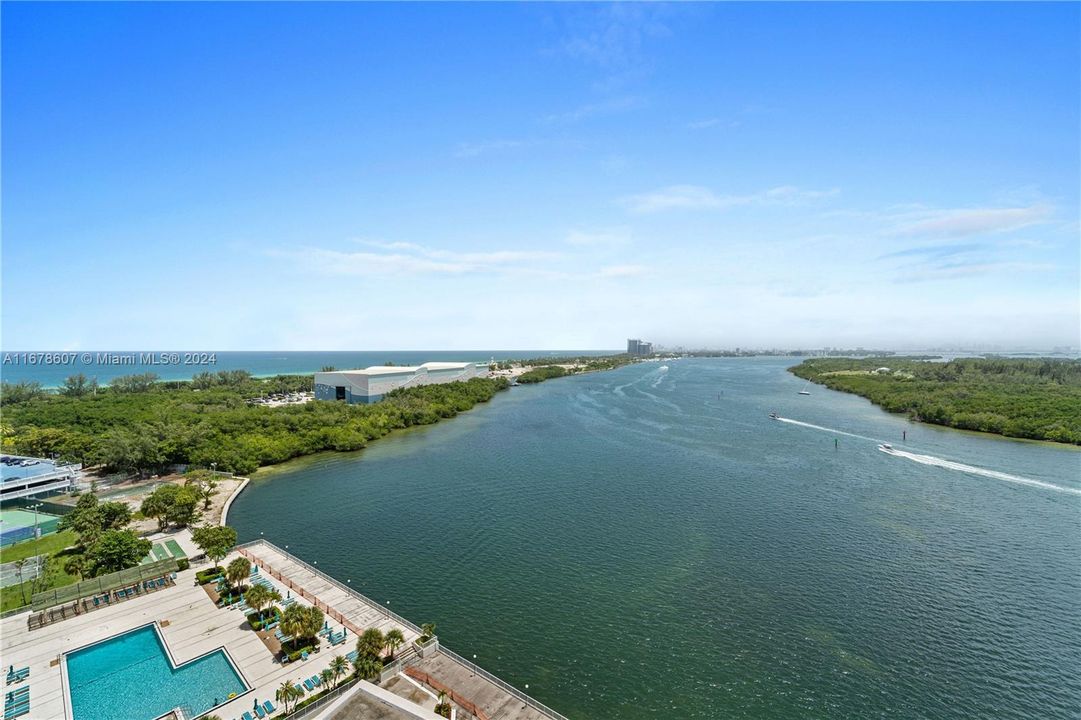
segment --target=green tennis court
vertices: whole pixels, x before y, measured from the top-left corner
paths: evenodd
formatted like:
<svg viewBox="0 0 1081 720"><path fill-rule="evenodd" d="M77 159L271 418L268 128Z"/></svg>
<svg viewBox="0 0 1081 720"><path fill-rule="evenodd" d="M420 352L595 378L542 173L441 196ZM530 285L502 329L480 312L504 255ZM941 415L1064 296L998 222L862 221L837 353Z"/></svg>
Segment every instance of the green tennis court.
<svg viewBox="0 0 1081 720"><path fill-rule="evenodd" d="M26 510L10 508L0 510L0 543L4 546L20 541L34 538L35 512ZM60 517L40 512L36 514L37 526L42 536L55 532Z"/></svg>

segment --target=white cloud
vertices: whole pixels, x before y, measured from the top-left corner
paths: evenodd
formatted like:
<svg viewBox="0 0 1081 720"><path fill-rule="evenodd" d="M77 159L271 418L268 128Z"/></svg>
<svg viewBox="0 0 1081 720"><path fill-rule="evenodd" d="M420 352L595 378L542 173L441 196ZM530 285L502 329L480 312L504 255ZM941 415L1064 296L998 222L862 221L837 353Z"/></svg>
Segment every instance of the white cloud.
<svg viewBox="0 0 1081 720"><path fill-rule="evenodd" d="M620 247L629 244L631 240L629 231L624 228L590 232L578 230L571 230L565 238L565 243L573 246L584 247Z"/></svg>
<svg viewBox="0 0 1081 720"><path fill-rule="evenodd" d="M521 148L531 143L523 140L500 139L486 141L469 143L462 142L458 144L453 153L455 158L471 158L486 154L491 154Z"/></svg>
<svg viewBox="0 0 1081 720"><path fill-rule="evenodd" d="M344 251L311 247L294 250L269 250L267 255L302 263L314 271L333 275L390 276L425 274L459 275L469 273L545 273L534 265L562 258L559 253L543 251L515 250L497 250L481 252L466 252L435 249L409 242L370 240L357 240L358 243L390 252Z"/></svg>
<svg viewBox="0 0 1081 720"><path fill-rule="evenodd" d="M781 186L757 193L746 195L718 195L706 187L691 185L673 185L652 192L630 196L622 199L621 203L632 212L638 214L646 214L679 209L699 210L704 209L725 209L738 206L757 205L794 205L836 195L839 190L817 191L803 190L793 186Z"/></svg>
<svg viewBox="0 0 1081 720"><path fill-rule="evenodd" d="M1047 222L1053 209L1043 203L1025 207L948 209L917 212L904 215L896 219L896 224L887 233L891 235L909 237L913 236L946 237L954 238L974 235L1006 232Z"/></svg>
<svg viewBox="0 0 1081 720"><path fill-rule="evenodd" d="M603 278L618 278L638 276L645 274L648 270L647 266L640 265L627 264L623 265L618 265L606 266L599 269L598 275Z"/></svg>
<svg viewBox="0 0 1081 720"><path fill-rule="evenodd" d="M569 28L561 43L561 50L571 57L609 69L633 66L641 62L644 41L649 38L668 37L672 33L660 19L668 10L664 6L639 3L616 3L573 16L571 21L574 27Z"/></svg>
<svg viewBox="0 0 1081 720"><path fill-rule="evenodd" d="M555 124L569 124L578 122L582 120L597 116L609 115L628 111L642 106L644 102L641 98L630 96L625 96L594 103L583 104L569 111L552 114L540 118L541 123L550 125Z"/></svg>

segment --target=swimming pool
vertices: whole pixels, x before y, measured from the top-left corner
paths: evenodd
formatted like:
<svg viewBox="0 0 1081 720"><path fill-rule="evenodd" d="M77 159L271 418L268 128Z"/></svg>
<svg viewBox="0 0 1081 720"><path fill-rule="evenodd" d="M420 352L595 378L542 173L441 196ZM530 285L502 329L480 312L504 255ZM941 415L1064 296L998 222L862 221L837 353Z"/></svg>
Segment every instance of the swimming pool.
<svg viewBox="0 0 1081 720"><path fill-rule="evenodd" d="M65 658L69 692L74 720L152 720L180 706L188 717L197 716L227 701L230 693L241 694L249 689L224 651L219 649L175 667L156 627L151 624L107 639L67 654Z"/></svg>

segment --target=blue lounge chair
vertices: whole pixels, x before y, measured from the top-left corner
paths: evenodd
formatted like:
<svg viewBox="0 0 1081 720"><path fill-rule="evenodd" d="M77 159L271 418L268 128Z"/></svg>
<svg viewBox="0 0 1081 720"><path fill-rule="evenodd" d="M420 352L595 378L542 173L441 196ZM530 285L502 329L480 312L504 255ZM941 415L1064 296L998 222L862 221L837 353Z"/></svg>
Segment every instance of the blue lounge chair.
<svg viewBox="0 0 1081 720"><path fill-rule="evenodd" d="M254 711L257 717L261 719L267 715L260 705L255 704Z"/></svg>
<svg viewBox="0 0 1081 720"><path fill-rule="evenodd" d="M268 716L274 712L275 712L276 708L270 700L268 700L263 702L263 707L266 712Z"/></svg>
<svg viewBox="0 0 1081 720"><path fill-rule="evenodd" d="M313 683L316 687L320 687L321 685L321 680L319 676L318 675L314 675L311 679Z"/></svg>
<svg viewBox="0 0 1081 720"><path fill-rule="evenodd" d="M301 656L302 661L306 661L308 658L308 654L306 651L302 651Z"/></svg>
<svg viewBox="0 0 1081 720"><path fill-rule="evenodd" d="M242 714L242 716L243 720L254 720L253 717L250 712L246 711Z"/></svg>
<svg viewBox="0 0 1081 720"><path fill-rule="evenodd" d="M347 653L346 658L350 663L354 662L357 658L358 654L356 650Z"/></svg>
<svg viewBox="0 0 1081 720"><path fill-rule="evenodd" d="M303 682L304 687L310 692L313 691L314 687L310 679L305 679Z"/></svg>
<svg viewBox="0 0 1081 720"><path fill-rule="evenodd" d="M294 686L296 690L297 690L299 694L304 694L304 689L298 684Z"/></svg>

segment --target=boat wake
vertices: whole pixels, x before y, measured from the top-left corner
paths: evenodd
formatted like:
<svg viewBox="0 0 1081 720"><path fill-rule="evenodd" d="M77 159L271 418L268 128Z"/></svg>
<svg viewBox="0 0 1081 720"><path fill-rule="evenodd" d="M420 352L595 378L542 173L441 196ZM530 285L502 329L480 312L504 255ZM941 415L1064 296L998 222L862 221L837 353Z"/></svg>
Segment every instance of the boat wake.
<svg viewBox="0 0 1081 720"><path fill-rule="evenodd" d="M848 432L816 425L788 418L780 417L774 418L781 422L787 423L809 428L831 433L868 440L874 442L880 442L876 439Z"/></svg>
<svg viewBox="0 0 1081 720"><path fill-rule="evenodd" d="M925 465L939 467L1018 484L1027 485L1069 494L1081 495L1081 489L1061 486L1051 483L969 465L932 456L919 454L897 449L887 445L880 445L879 451ZM878 439L777 416L776 420L782 422L817 430L881 443Z"/></svg>
<svg viewBox="0 0 1081 720"><path fill-rule="evenodd" d="M932 456L913 453L894 448L887 450L880 449L882 452L907 459L921 464L940 467L1014 483L1028 485L1081 496L1081 489L1065 487L1042 481L1001 472L977 467Z"/></svg>

